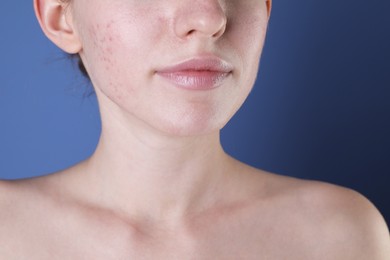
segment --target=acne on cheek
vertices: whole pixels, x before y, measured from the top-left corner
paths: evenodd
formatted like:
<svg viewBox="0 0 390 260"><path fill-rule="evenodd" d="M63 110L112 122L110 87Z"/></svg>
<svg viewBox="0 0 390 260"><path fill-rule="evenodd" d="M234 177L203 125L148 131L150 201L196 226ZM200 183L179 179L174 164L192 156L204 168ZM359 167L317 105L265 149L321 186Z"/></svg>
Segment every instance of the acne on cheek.
<svg viewBox="0 0 390 260"><path fill-rule="evenodd" d="M112 21L105 24L97 24L93 26L89 29L89 37L92 42L93 52L95 52L95 56L97 59L97 64L103 65L104 69L108 71L112 70L114 63L112 58L114 53L115 36L111 29L113 23Z"/></svg>
<svg viewBox="0 0 390 260"><path fill-rule="evenodd" d="M115 81L116 75L120 74L120 71L115 61L115 43L118 38L112 30L114 22L110 21L104 24L98 24L91 26L88 32L89 34L89 39L91 39L91 51L94 52L94 61L93 61L96 73L100 74L101 79L103 80L102 84L107 85L105 86L112 90L111 94L116 96L116 98L122 99L122 97Z"/></svg>

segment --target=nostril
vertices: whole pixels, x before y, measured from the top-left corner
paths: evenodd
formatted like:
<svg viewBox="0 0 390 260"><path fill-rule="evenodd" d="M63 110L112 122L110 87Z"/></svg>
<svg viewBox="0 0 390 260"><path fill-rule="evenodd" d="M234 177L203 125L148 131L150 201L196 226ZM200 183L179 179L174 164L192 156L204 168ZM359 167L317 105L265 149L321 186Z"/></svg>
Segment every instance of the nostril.
<svg viewBox="0 0 390 260"><path fill-rule="evenodd" d="M196 30L190 30L188 33L188 35L190 35L196 32L194 31Z"/></svg>

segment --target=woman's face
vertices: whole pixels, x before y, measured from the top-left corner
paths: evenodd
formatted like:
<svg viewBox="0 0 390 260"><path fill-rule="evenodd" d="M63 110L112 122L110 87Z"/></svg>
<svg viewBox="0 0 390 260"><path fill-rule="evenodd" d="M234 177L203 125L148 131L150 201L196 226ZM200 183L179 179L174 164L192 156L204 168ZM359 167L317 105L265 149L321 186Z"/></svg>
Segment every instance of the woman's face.
<svg viewBox="0 0 390 260"><path fill-rule="evenodd" d="M259 60L263 46L268 19L268 2L263 0L75 0L71 4L71 14L82 45L81 56L90 76L97 93L102 114L119 116L135 124L140 123L169 134L184 136L204 134L221 129L239 108L247 97L254 83L257 73Z"/></svg>

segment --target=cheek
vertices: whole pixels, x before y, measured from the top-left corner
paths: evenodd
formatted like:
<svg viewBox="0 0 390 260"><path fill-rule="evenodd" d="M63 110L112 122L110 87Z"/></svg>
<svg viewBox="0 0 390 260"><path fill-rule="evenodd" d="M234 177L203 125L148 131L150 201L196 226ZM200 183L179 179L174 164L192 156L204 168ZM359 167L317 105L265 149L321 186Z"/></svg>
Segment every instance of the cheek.
<svg viewBox="0 0 390 260"><path fill-rule="evenodd" d="M95 24L90 26L85 41L85 55L90 64L91 74L96 74L96 80L102 81L104 76L112 79L111 81L126 83L133 82L138 78L135 76L144 70L150 69L145 65L145 61L150 60L149 56L153 50L153 46L159 41L158 38L161 32L157 32L158 26L154 24L143 17L139 20L140 13L135 18L131 13L122 18L119 16L114 20L110 20L104 23ZM141 24L147 24L147 26L138 26Z"/></svg>
<svg viewBox="0 0 390 260"><path fill-rule="evenodd" d="M263 47L268 20L266 5L260 1L247 0L245 4L240 2L234 5L234 11L232 11L230 24L229 24L231 32L229 40L234 43L237 50L239 50L242 56L248 55L253 56L259 56Z"/></svg>
<svg viewBox="0 0 390 260"><path fill-rule="evenodd" d="M132 62L136 63L134 54L139 52L131 45L124 43L124 40L119 31L114 20L110 20L105 23L101 23L89 26L85 42L84 55L87 65L89 74L95 88L99 88L106 95L111 98L119 99L123 99L125 95L132 92L134 81L127 80L123 77L129 75L126 72Z"/></svg>
<svg viewBox="0 0 390 260"><path fill-rule="evenodd" d="M98 24L91 29L90 33L91 37L89 38L93 39L93 52L95 52L97 56L94 62L96 64L101 64L101 66L106 72L110 72L115 66L115 59L113 58L115 46L116 37L110 30L112 25L112 21L111 23L100 25Z"/></svg>
<svg viewBox="0 0 390 260"><path fill-rule="evenodd" d="M266 10L260 9L257 7L258 12L241 10L241 14L249 14L244 17L238 16L236 17L231 29L233 32L230 36L230 41L237 51L242 63L242 68L241 68L243 80L248 83L244 85L252 85L256 77L261 54L263 49L267 26L268 23Z"/></svg>
<svg viewBox="0 0 390 260"><path fill-rule="evenodd" d="M103 83L101 77L97 77L97 75L104 75L113 73L115 66L116 61L114 57L114 51L116 48L116 35L110 29L112 25L112 22L105 24L95 24L90 26L87 30L86 35L83 40L83 51L82 56L83 56L85 65L88 67L88 71L93 81L98 81L98 83Z"/></svg>
<svg viewBox="0 0 390 260"><path fill-rule="evenodd" d="M89 26L88 32L86 31L84 55L88 64L88 71L95 88L99 88L101 92L115 103L127 110L135 111L142 106L141 102L145 97L145 86L148 86L149 72L152 71L153 50L160 41L161 31L156 23L162 19L153 21L153 23L145 21L145 18L138 19L134 16L130 20L126 15L126 19L119 18L108 20L104 23L99 23ZM135 26L140 24L148 24L148 26Z"/></svg>

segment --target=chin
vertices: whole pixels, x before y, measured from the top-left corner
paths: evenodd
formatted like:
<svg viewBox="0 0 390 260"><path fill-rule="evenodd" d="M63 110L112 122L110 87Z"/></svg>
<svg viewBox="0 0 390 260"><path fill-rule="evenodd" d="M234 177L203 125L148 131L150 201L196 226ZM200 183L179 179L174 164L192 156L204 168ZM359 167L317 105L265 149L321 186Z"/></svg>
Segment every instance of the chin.
<svg viewBox="0 0 390 260"><path fill-rule="evenodd" d="M149 113L144 113L147 111L138 111L135 115L153 128L158 130L161 132L171 136L185 137L207 135L219 132L227 123L238 109L241 102L232 102L226 99L222 99L225 101L219 102L206 102L202 100L195 103L177 101L175 105L166 103L163 105L158 105L148 110ZM157 110L156 107L162 108Z"/></svg>
<svg viewBox="0 0 390 260"><path fill-rule="evenodd" d="M203 115L198 117L194 117L190 115L189 116L175 120L171 118L167 119L162 119L158 124L154 124L154 128L159 130L169 136L186 137L208 135L219 132L224 126L228 122L228 118L224 118L206 117Z"/></svg>

